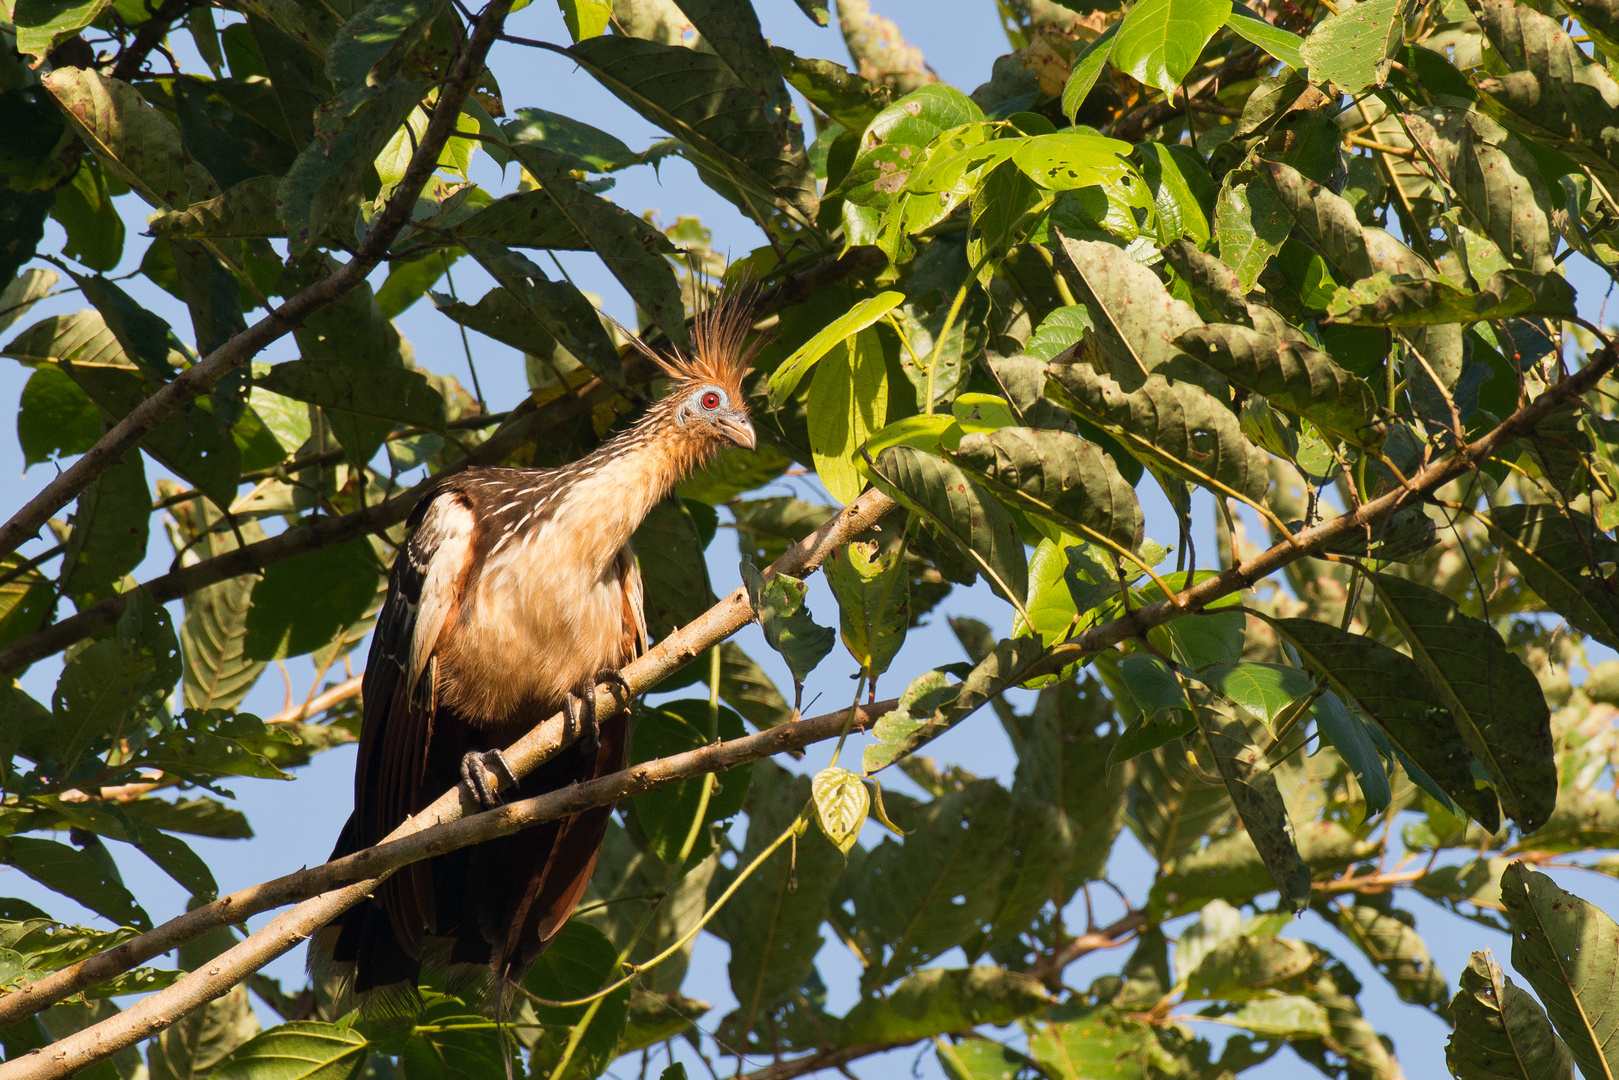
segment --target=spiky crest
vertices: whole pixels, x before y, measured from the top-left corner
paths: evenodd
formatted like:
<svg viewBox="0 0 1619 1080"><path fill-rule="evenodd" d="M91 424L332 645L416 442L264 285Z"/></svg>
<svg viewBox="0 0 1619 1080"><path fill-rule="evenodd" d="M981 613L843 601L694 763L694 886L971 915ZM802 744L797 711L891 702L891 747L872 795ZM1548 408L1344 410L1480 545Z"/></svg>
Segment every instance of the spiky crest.
<svg viewBox="0 0 1619 1080"><path fill-rule="evenodd" d="M758 353L769 341L769 335L760 334L750 343L746 342L759 294L758 286L749 280L723 288L711 304L704 304L699 297L692 335L694 353L685 354L673 349L670 356L663 355L646 345L638 335L613 321L633 346L672 379L685 384L716 383L733 394L740 394L742 381Z"/></svg>

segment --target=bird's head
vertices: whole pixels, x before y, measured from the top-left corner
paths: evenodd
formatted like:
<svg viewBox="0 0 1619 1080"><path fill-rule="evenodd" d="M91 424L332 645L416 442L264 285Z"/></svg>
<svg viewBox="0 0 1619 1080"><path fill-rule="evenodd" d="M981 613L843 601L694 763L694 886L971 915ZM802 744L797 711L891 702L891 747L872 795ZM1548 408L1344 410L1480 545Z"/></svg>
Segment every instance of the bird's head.
<svg viewBox="0 0 1619 1080"><path fill-rule="evenodd" d="M656 410L669 433L691 449L697 465L727 444L754 450L757 443L742 384L753 360L767 340L762 334L747 342L759 291L751 285L728 288L697 313L692 335L693 353L667 357L655 353L635 338L633 342L674 381L669 391L659 402Z"/></svg>

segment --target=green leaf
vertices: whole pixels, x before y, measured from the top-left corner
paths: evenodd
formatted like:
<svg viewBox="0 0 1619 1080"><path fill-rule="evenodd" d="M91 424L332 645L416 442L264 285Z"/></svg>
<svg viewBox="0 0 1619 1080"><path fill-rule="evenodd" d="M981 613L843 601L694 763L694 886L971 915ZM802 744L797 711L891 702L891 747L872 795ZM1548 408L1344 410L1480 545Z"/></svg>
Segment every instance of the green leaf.
<svg viewBox="0 0 1619 1080"><path fill-rule="evenodd" d="M21 272L0 291L0 330L4 330L21 319L38 302L46 297L60 280L60 276L52 271L35 268Z"/></svg>
<svg viewBox="0 0 1619 1080"><path fill-rule="evenodd" d="M767 52L779 99L769 86L758 87L744 82L721 55L619 35L606 35L578 42L567 53L621 101L691 149L701 167L715 174L750 199L780 209L804 222L812 218L816 208L815 178L803 148L801 131L782 107L786 92Z"/></svg>
<svg viewBox="0 0 1619 1080"><path fill-rule="evenodd" d="M1548 707L1537 678L1518 655L1509 651L1492 625L1463 614L1449 598L1427 587L1381 573L1375 579L1380 604L1404 636L1416 661L1446 702L1458 729L1493 781L1504 812L1530 834L1547 821L1556 802L1557 780Z"/></svg>
<svg viewBox="0 0 1619 1080"><path fill-rule="evenodd" d="M1380 431L1373 425L1379 408L1374 393L1366 383L1343 369L1327 354L1298 342L1239 325L1216 324L1195 327L1179 335L1174 342L1236 385L1264 396L1275 406L1308 418L1322 429L1358 445L1377 441Z"/></svg>
<svg viewBox="0 0 1619 1080"><path fill-rule="evenodd" d="M1397 909L1387 912L1366 904L1355 903L1339 910L1331 919L1335 927L1356 945L1388 980L1402 1001L1431 1009L1448 1022L1452 1020L1447 1005L1448 983L1434 962L1425 943L1413 926L1414 917Z"/></svg>
<svg viewBox="0 0 1619 1080"><path fill-rule="evenodd" d="M255 575L243 575L195 590L185 597L185 616L178 634L186 667L181 690L186 708L231 710L239 706L266 665L243 655ZM189 543L193 558L216 557L238 549L238 535L248 544L264 538L263 528L255 521L240 521L231 529L211 503L198 499L170 508L181 528L175 535L177 545ZM176 551L183 560L186 553Z"/></svg>
<svg viewBox="0 0 1619 1080"><path fill-rule="evenodd" d="M87 2L75 2L71 0L29 0L16 5L14 13L16 44L18 52L43 58L59 43L91 25L108 5L109 0L91 0Z"/></svg>
<svg viewBox="0 0 1619 1080"><path fill-rule="evenodd" d="M835 553L825 567L827 581L839 602L842 637L846 646L873 682L885 671L904 642L910 621L909 579L901 549L890 546L886 551L877 541L855 541Z"/></svg>
<svg viewBox="0 0 1619 1080"><path fill-rule="evenodd" d="M711 925L730 946L729 982L746 1026L801 986L814 969L814 959L824 942L819 929L828 916L830 896L844 870L844 858L818 829L809 828L796 839L796 861L787 844L777 850L741 886ZM754 765L752 794L747 807L748 829L737 866L747 865L795 822L811 798L811 778L790 775L770 761ZM728 876L716 872L710 896L730 884Z"/></svg>
<svg viewBox="0 0 1619 1080"><path fill-rule="evenodd" d="M771 51L786 81L816 107L849 132L861 133L888 104L890 96L881 83L874 83L833 61L801 57L779 46L772 46Z"/></svg>
<svg viewBox="0 0 1619 1080"><path fill-rule="evenodd" d="M1048 1014L1049 1019L1034 1022L1028 1037L1028 1053L1051 1080L1129 1080L1146 1075L1149 1046L1156 1043L1147 1024L1124 1019L1106 1006L1089 1007L1069 1006Z"/></svg>
<svg viewBox="0 0 1619 1080"><path fill-rule="evenodd" d="M744 775L728 774L724 776L690 778L636 795L633 799L636 820L655 855L674 868L680 866L680 853L691 838L691 854L704 856L711 847L705 826L732 817L740 810L747 791ZM632 733L630 764L638 764L706 746L716 738L730 740L742 737L745 733L740 717L723 705L711 719L707 701L681 700L638 711ZM717 723L717 731L711 734L710 722Z"/></svg>
<svg viewBox="0 0 1619 1080"><path fill-rule="evenodd" d="M1246 1029L1261 1037L1296 1039L1322 1038L1331 1035L1330 1019L1325 1007L1310 998L1298 995L1283 995L1246 1002L1238 1009L1221 1017L1224 1022Z"/></svg>
<svg viewBox="0 0 1619 1080"><path fill-rule="evenodd" d="M1394 280L1384 272L1337 290L1327 306L1333 322L1356 325L1402 327L1449 323L1464 323L1535 316L1565 318L1575 317L1574 290L1562 276L1555 274L1540 275L1518 270L1502 270L1491 276L1477 293L1458 287L1447 280Z"/></svg>
<svg viewBox="0 0 1619 1080"><path fill-rule="evenodd" d="M704 542L690 508L683 501L666 499L654 506L635 533L631 545L641 553L638 560L643 582L645 615L650 636L661 641L677 628L691 623L715 602L704 556ZM696 680L701 674L689 668L659 684L666 689L674 689Z"/></svg>
<svg viewBox="0 0 1619 1080"><path fill-rule="evenodd" d="M1012 1080L1019 1075L1035 1069L1034 1062L1022 1053L989 1039L978 1036L971 1036L956 1042L936 1039L934 1049L941 1068L948 1080Z"/></svg>
<svg viewBox="0 0 1619 1080"><path fill-rule="evenodd" d="M858 839L870 808L870 796L861 778L845 769L829 766L816 774L812 783L812 795L816 811L816 819L822 831L840 852L847 855Z"/></svg>
<svg viewBox="0 0 1619 1080"><path fill-rule="evenodd" d="M1119 381L1099 373L1084 361L1051 365L1048 371L1075 412L1117 439L1130 453L1173 474L1222 494L1257 503L1264 499L1269 486L1269 457L1243 435L1239 420L1225 403L1197 383L1171 380L1156 372L1128 393Z"/></svg>
<svg viewBox="0 0 1619 1080"><path fill-rule="evenodd" d="M1290 216L1273 191L1263 184L1250 182L1234 183L1235 173L1224 182L1218 197L1215 212L1214 233L1219 242L1221 259L1237 273L1240 292L1245 293L1253 289L1270 258L1279 252L1291 228Z"/></svg>
<svg viewBox="0 0 1619 1080"><path fill-rule="evenodd" d="M1447 1041L1446 1063L1458 1080L1573 1080L1573 1058L1566 1044L1555 1034L1540 1003L1508 978L1487 952L1474 951L1461 977L1460 987L1449 1007L1455 1019L1455 1029Z"/></svg>
<svg viewBox="0 0 1619 1080"><path fill-rule="evenodd" d="M123 223L115 208L102 170L92 160L80 168L70 183L59 188L51 214L65 229L68 237L62 251L92 269L105 272L114 269L122 257L125 237Z"/></svg>
<svg viewBox="0 0 1619 1080"><path fill-rule="evenodd" d="M330 227L342 228L344 211L358 196L376 158L421 100L422 86L409 78L399 77L373 85L357 84L324 104L316 112L314 137L299 153L276 192L277 213L284 225L292 252L301 254Z"/></svg>
<svg viewBox="0 0 1619 1080"><path fill-rule="evenodd" d="M1456 194L1458 200L1513 267L1541 274L1552 273L1555 241L1551 229L1553 202L1539 168L1522 143L1493 119L1475 110L1431 107L1404 114L1402 119L1417 145L1436 166L1443 180Z"/></svg>
<svg viewBox="0 0 1619 1080"><path fill-rule="evenodd" d="M1619 926L1601 909L1559 888L1552 879L1517 862L1508 866L1502 877L1502 896L1513 930L1512 966L1530 982L1544 1004L1553 1023L1585 1077L1611 1077L1619 1073L1619 1011L1611 1007L1616 988L1607 974L1619 960Z"/></svg>
<svg viewBox="0 0 1619 1080"><path fill-rule="evenodd" d="M1121 476L1111 456L1095 445L1066 432L1019 427L1004 427L991 433L976 432L965 435L950 459L1007 503L1077 536L1108 546L1134 551L1141 545L1144 525L1141 509L1132 486Z"/></svg>
<svg viewBox="0 0 1619 1080"><path fill-rule="evenodd" d="M1180 745L1168 745L1136 758L1127 794L1127 822L1142 844L1160 867L1168 866L1201 844L1203 837L1220 833L1235 812L1224 786L1188 760Z"/></svg>
<svg viewBox="0 0 1619 1080"><path fill-rule="evenodd" d="M836 348L877 322L907 299L903 293L890 290L862 300L846 313L823 328L785 359L769 377L771 401L778 407L790 397L810 368Z"/></svg>
<svg viewBox="0 0 1619 1080"><path fill-rule="evenodd" d="M294 1021L266 1030L239 1047L213 1069L211 1075L219 1080L354 1080L363 1068L368 1056L368 1043L364 1036L352 1028L336 1024L313 1021Z"/></svg>
<svg viewBox="0 0 1619 1080"><path fill-rule="evenodd" d="M444 400L422 373L391 366L360 368L331 365L318 359L299 359L276 364L255 382L271 392L321 407L353 463L366 463L389 431L400 424L442 430L445 421Z"/></svg>
<svg viewBox="0 0 1619 1080"><path fill-rule="evenodd" d="M809 439L818 477L830 495L845 505L856 500L866 483L855 463L856 455L869 436L884 426L888 394L886 362L881 339L875 329L868 327L834 348L816 370L808 398Z"/></svg>
<svg viewBox="0 0 1619 1080"><path fill-rule="evenodd" d="M867 854L858 878L851 885L857 925L871 940L873 965L862 975L862 988L868 992L888 984L973 937L996 909L1000 883L1009 869L1012 853L1005 843L1012 805L1008 793L993 781L974 781L957 791L892 815L906 834L902 844L889 836Z"/></svg>
<svg viewBox="0 0 1619 1080"><path fill-rule="evenodd" d="M415 1080L503 1080L505 1055L510 1052L490 1019L473 1011L468 1005L453 997L442 998L429 994L427 1007L415 1016L412 1031L399 1054L398 1072ZM622 1023L622 995L615 994L605 1001L579 1050L590 1057L597 1028L612 1029L615 1025L603 1022L603 1013L612 1013ZM569 1075L575 1075L571 1062Z"/></svg>
<svg viewBox="0 0 1619 1080"><path fill-rule="evenodd" d="M1611 647L1619 647L1619 603L1600 564L1619 561L1614 541L1587 516L1576 509L1564 509L1547 504L1514 504L1496 507L1489 512L1490 531L1530 587L1553 610L1567 618L1570 624Z"/></svg>
<svg viewBox="0 0 1619 1080"><path fill-rule="evenodd" d="M1388 809L1392 795L1389 778L1368 724L1361 716L1351 713L1337 694L1327 691L1318 698L1313 708L1318 732L1338 753L1354 774L1360 786L1368 817Z"/></svg>
<svg viewBox="0 0 1619 1080"><path fill-rule="evenodd" d="M1281 904L1285 910L1296 910L1310 902L1310 869L1299 852L1292 825L1271 768L1237 713L1219 695L1194 691L1194 712L1214 762L1250 838L1281 894Z"/></svg>
<svg viewBox="0 0 1619 1080"><path fill-rule="evenodd" d="M619 206L580 187L569 170L570 160L550 151L529 145L519 134L512 141L512 151L535 178L555 206L555 212L581 235L649 319L679 348L689 348L685 326L686 313L674 269L664 256L676 251L669 239L656 229ZM470 237L464 246L494 273L496 260L489 256L489 240L475 246ZM545 277L530 262L528 274L538 285ZM513 284L497 272L496 277L510 289Z"/></svg>
<svg viewBox="0 0 1619 1080"><path fill-rule="evenodd" d="M1222 912L1221 919L1235 915L1229 906L1213 900L1196 927L1199 932L1189 947L1182 945L1177 948L1177 962L1187 961L1185 995L1190 1000L1254 1001L1269 998L1276 987L1290 982L1310 970L1316 959L1305 943L1277 937L1274 923L1267 925L1264 915L1257 917L1233 936L1217 938L1223 922L1207 917L1215 910Z"/></svg>
<svg viewBox="0 0 1619 1080"><path fill-rule="evenodd" d="M761 731L791 719L792 707L782 696L774 683L758 664L733 642L726 642L721 645L720 697L725 703L737 712L757 730ZM705 683L709 676L705 669L703 676Z"/></svg>
<svg viewBox="0 0 1619 1080"><path fill-rule="evenodd" d="M1197 61L1204 46L1229 17L1231 10L1230 0L1144 0L1131 8L1121 25L1111 56L1114 66L1141 82L1169 93L1179 87Z"/></svg>
<svg viewBox="0 0 1619 1080"><path fill-rule="evenodd" d="M612 14L612 4L606 0L557 0L572 39L576 42L600 35L605 32Z"/></svg>
<svg viewBox="0 0 1619 1080"><path fill-rule="evenodd" d="M1312 82L1332 84L1341 92L1354 94L1371 85L1381 86L1387 77L1394 54L1403 41L1404 21L1410 6L1406 0L1364 0L1326 18L1314 28L1300 49L1300 57L1308 66Z"/></svg>
<svg viewBox="0 0 1619 1080"><path fill-rule="evenodd" d="M47 612L54 610L56 595L54 584L38 569L23 570L22 566L28 560L19 555L13 554L0 561L0 575L6 580L0 586L0 646L8 644L27 634L34 632L43 625Z"/></svg>
<svg viewBox="0 0 1619 1080"><path fill-rule="evenodd" d="M198 797L173 801L157 798L140 798L121 804L121 808L127 815L138 818L159 829L223 840L251 839L254 834L244 813L209 797Z"/></svg>
<svg viewBox="0 0 1619 1080"><path fill-rule="evenodd" d="M908 446L899 445L886 448L871 467L881 490L923 517L960 546L1001 595L1021 607L1027 592L1027 563L1022 540L1016 524L993 495L951 463Z"/></svg>
<svg viewBox="0 0 1619 1080"><path fill-rule="evenodd" d="M151 927L150 920L109 864L105 866L88 852L54 841L22 836L0 838L0 860L41 884L108 918L116 925L131 925L143 930Z"/></svg>
<svg viewBox="0 0 1619 1080"><path fill-rule="evenodd" d="M1302 70L1306 67L1300 51L1305 39L1274 25L1260 16L1245 4L1233 1L1229 20L1225 24L1227 28L1251 43L1257 45L1285 65L1296 70Z"/></svg>
<svg viewBox="0 0 1619 1080"><path fill-rule="evenodd" d="M1115 22L1089 43L1074 61L1061 96L1061 110L1072 124L1108 61L1121 23Z"/></svg>
<svg viewBox="0 0 1619 1080"><path fill-rule="evenodd" d="M597 172L615 171L636 162L639 158L629 147L615 136L582 121L538 108L518 109L515 119L502 126L502 131L509 142L536 146L576 161L587 170ZM526 192L522 195L536 195L540 193ZM536 202L545 200L542 194Z"/></svg>
<svg viewBox="0 0 1619 1080"><path fill-rule="evenodd" d="M366 540L358 539L331 548L299 554L272 565L252 588L252 606L247 616L242 655L253 660L269 660L308 653L327 644L345 627L360 619L375 597L380 576L372 550Z"/></svg>
<svg viewBox="0 0 1619 1080"><path fill-rule="evenodd" d="M133 451L95 480L81 495L71 519L72 528L63 558L62 588L72 596L85 596L119 582L145 559L152 502L141 453Z"/></svg>
<svg viewBox="0 0 1619 1080"><path fill-rule="evenodd" d="M1151 270L1133 260L1122 248L1109 243L1062 239L1063 249L1076 273L1079 299L1085 301L1098 330L1098 341L1112 376L1128 389L1134 389L1149 375L1183 355L1172 343L1177 335L1202 323L1192 306L1172 296Z"/></svg>
<svg viewBox="0 0 1619 1080"><path fill-rule="evenodd" d="M741 571L753 610L768 643L781 654L791 670L800 693L803 681L834 647L835 636L831 628L817 625L804 605L808 586L801 580L786 574L775 574L767 581L751 563L743 561Z"/></svg>
<svg viewBox="0 0 1619 1080"><path fill-rule="evenodd" d="M277 213L277 196L281 181L280 177L260 176L245 180L212 198L195 202L185 209L159 212L148 219L149 229L155 236L221 239L241 239L285 236L285 229Z"/></svg>
<svg viewBox="0 0 1619 1080"><path fill-rule="evenodd" d="M1200 836L1189 837L1193 849L1177 858L1154 882L1149 897L1149 908L1176 915L1200 909L1212 899L1245 904L1277 887L1273 874L1246 831L1238 831L1215 838L1199 849ZM1376 854L1377 845L1361 840L1337 822L1315 821L1302 824L1296 830L1297 851L1307 871L1329 875Z"/></svg>
<svg viewBox="0 0 1619 1080"><path fill-rule="evenodd" d="M1494 793L1474 781L1472 770L1474 755L1453 720L1448 721L1451 705L1414 660L1368 637L1351 634L1312 619L1281 619L1271 623L1280 637L1297 651L1305 664L1326 678L1336 692L1371 717L1389 740L1490 833L1499 829L1500 821Z"/></svg>
<svg viewBox="0 0 1619 1080"><path fill-rule="evenodd" d="M71 126L97 157L104 168L159 210L183 208L218 195L220 189L208 172L185 151L178 130L127 84L102 76L93 68L60 67L44 78L43 84L56 99Z"/></svg>
<svg viewBox="0 0 1619 1080"><path fill-rule="evenodd" d="M619 974L618 950L602 931L579 920L572 920L563 926L523 980L524 987L546 1001L574 1001L589 996ZM571 1026L578 1023L590 1008L589 1004L551 1005L534 1002L536 1018L545 1025Z"/></svg>
<svg viewBox="0 0 1619 1080"><path fill-rule="evenodd" d="M1044 986L1033 977L991 966L978 966L953 969L931 968L909 975L882 998L864 997L847 1013L840 1031L840 1044L847 1046L916 1041L945 1034L965 1032L983 1023L1000 1028L1045 1007L1052 1001Z"/></svg>

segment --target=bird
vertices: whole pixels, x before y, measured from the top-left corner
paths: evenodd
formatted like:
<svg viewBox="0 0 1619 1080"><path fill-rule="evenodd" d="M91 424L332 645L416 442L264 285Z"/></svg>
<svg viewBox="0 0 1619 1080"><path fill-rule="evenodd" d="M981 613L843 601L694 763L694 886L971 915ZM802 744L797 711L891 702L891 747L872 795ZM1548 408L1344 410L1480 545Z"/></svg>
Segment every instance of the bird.
<svg viewBox="0 0 1619 1080"><path fill-rule="evenodd" d="M750 336L759 290L746 284L724 288L694 319L691 351L661 355L628 330L623 333L671 382L635 423L577 461L555 468L469 468L431 483L407 518L407 538L395 559L362 682L362 720L354 785L354 807L333 850L333 859L373 845L457 784L483 809L501 804L503 786L519 799L622 770L628 741L627 686L617 671L648 649L641 578L630 538L647 514L683 480L727 445L753 450L757 441L741 382L768 335ZM568 919L592 876L613 807L604 806L407 866L384 881L374 895L312 935L308 964L311 974L363 1002L414 1000L424 964L498 989L518 983ZM517 782L500 751L561 709L576 733L574 745ZM618 686L621 706L609 718L595 715L595 686Z"/></svg>

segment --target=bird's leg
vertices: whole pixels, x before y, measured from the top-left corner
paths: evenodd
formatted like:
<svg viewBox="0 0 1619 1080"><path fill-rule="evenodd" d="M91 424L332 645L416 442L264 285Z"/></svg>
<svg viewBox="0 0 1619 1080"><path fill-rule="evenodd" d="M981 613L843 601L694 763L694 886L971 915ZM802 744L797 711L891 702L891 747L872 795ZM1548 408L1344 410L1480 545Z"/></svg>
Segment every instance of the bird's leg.
<svg viewBox="0 0 1619 1080"><path fill-rule="evenodd" d="M517 780L501 752L497 749L484 752L472 751L463 756L460 767L463 788L482 809L488 809L504 804L504 799L500 793L501 787L514 788L517 784Z"/></svg>
<svg viewBox="0 0 1619 1080"><path fill-rule="evenodd" d="M565 709L570 725L573 730L577 747L587 756L594 757L599 747L599 725L595 705L594 683L591 682L566 695Z"/></svg>

